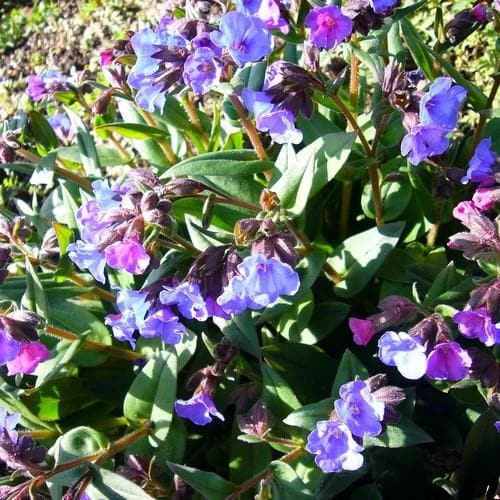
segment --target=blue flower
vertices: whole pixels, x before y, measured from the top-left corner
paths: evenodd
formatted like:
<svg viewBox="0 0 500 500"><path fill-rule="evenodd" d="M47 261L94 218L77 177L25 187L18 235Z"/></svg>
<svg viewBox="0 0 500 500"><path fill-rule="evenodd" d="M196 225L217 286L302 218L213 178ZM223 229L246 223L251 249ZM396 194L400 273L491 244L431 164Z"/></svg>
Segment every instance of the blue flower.
<svg viewBox="0 0 500 500"><path fill-rule="evenodd" d="M257 118L256 123L258 130L265 132L269 132L273 141L279 144L284 144L288 143L295 144L301 144L303 137L302 131L295 127L293 112L286 110L279 110L271 113L262 115Z"/></svg>
<svg viewBox="0 0 500 500"><path fill-rule="evenodd" d="M120 188L115 186L111 187L108 180L106 179L104 180L96 180L92 182L92 186L97 203L102 210L106 210L112 208L120 206L121 200L121 193Z"/></svg>
<svg viewBox="0 0 500 500"><path fill-rule="evenodd" d="M140 335L146 338L160 337L164 343L173 345L181 342L183 337L187 332L185 326L179 322L179 319L169 308L163 307L149 314L148 315L143 322L138 325Z"/></svg>
<svg viewBox="0 0 500 500"><path fill-rule="evenodd" d="M376 14L384 14L391 10L399 1L400 0L370 0L373 10Z"/></svg>
<svg viewBox="0 0 500 500"><path fill-rule="evenodd" d="M464 349L456 342L445 342L436 345L427 358L427 367L426 374L431 378L437 380L445 380L458 381L463 379L468 375L468 370L472 364L472 360L468 352Z"/></svg>
<svg viewBox="0 0 500 500"><path fill-rule="evenodd" d="M94 244L85 242L81 240L77 240L76 242L69 245L67 249L69 258L82 269L87 269L98 282L105 283L105 278L104 273L106 262L103 252L97 248Z"/></svg>
<svg viewBox="0 0 500 500"><path fill-rule="evenodd" d="M372 395L369 387L364 381L356 380L340 386L339 394L341 399L335 401L335 408L338 415L342 422L347 425L352 434L359 437L371 437L376 436L382 432L382 428L381 421L383 420L385 407L384 403L375 399Z"/></svg>
<svg viewBox="0 0 500 500"><path fill-rule="evenodd" d="M205 425L212 422L212 415L224 422L224 417L217 409L210 395L206 392L197 392L190 400L177 400L175 403L175 410L178 415L183 418L187 418L197 425Z"/></svg>
<svg viewBox="0 0 500 500"><path fill-rule="evenodd" d="M175 287L163 287L166 289L161 292L159 296L161 303L168 305L176 305L179 311L185 318L192 319L196 319L199 321L205 321L208 317L208 313L206 304L201 294L199 286L197 282L190 282L186 281Z"/></svg>
<svg viewBox="0 0 500 500"><path fill-rule="evenodd" d="M494 176L494 167L496 163L496 156L492 149L492 139L489 137L480 141L475 150L474 154L469 161L468 165L469 165L466 176L462 177L461 182L466 185L469 182L477 183L482 187L486 187L494 185L496 182Z"/></svg>
<svg viewBox="0 0 500 500"><path fill-rule="evenodd" d="M313 46L319 49L334 49L342 42L350 36L353 28L353 23L351 19L343 14L340 8L334 5L329 5L324 7L314 7L308 14L305 21L305 25L311 30L310 35L310 40Z"/></svg>
<svg viewBox="0 0 500 500"><path fill-rule="evenodd" d="M446 137L449 131L438 125L431 124L427 125L423 124L419 124L414 126L408 134L404 136L401 145L401 154L404 156L409 156L409 160L413 165L417 165L423 161L428 157L443 154L448 148L450 140Z"/></svg>
<svg viewBox="0 0 500 500"><path fill-rule="evenodd" d="M146 76L154 74L159 68L161 60L157 57L153 57L161 50L161 42L156 32L149 28L146 28L139 31L133 35L130 41L137 58L134 68L134 73Z"/></svg>
<svg viewBox="0 0 500 500"><path fill-rule="evenodd" d="M306 450L316 455L315 462L323 472L339 472L343 470L353 471L359 469L363 464L364 459L362 453L363 447L354 440L350 431L346 425L340 422L334 421L318 421L316 424L316 429L309 434L307 441Z"/></svg>
<svg viewBox="0 0 500 500"><path fill-rule="evenodd" d="M18 438L18 434L16 430L15 430L21 419L21 415L17 413L9 414L6 409L2 406L0 406L0 435L6 434L11 440L15 442Z"/></svg>
<svg viewBox="0 0 500 500"><path fill-rule="evenodd" d="M235 62L240 66L250 62L258 61L270 53L272 48L272 40L270 31L267 29L263 21L257 18L245 15L239 12L233 11L223 15L220 23L219 30L211 33L211 38L214 44L222 48L227 49Z"/></svg>
<svg viewBox="0 0 500 500"><path fill-rule="evenodd" d="M453 320L458 326L460 333L467 338L477 338L488 347L500 343L500 323L495 324L493 321L492 315L486 307L478 307L480 308L461 311L454 315Z"/></svg>
<svg viewBox="0 0 500 500"><path fill-rule="evenodd" d="M186 59L184 66L183 78L186 84L192 88L195 93L201 95L207 93L210 89L220 78L222 70L222 66L215 58L214 52L209 48L202 47L197 49L194 53Z"/></svg>
<svg viewBox="0 0 500 500"><path fill-rule="evenodd" d="M425 347L413 337L404 332L399 333L388 331L381 336L378 342L379 351L378 356L383 363L389 366L396 366L399 372L406 378L414 380L421 378L426 372L427 359Z"/></svg>
<svg viewBox="0 0 500 500"><path fill-rule="evenodd" d="M428 91L422 98L420 104L420 119L422 124L427 125L438 125L448 130L452 130L457 125L459 109L466 97L467 91L462 87L458 85L453 85L452 79L447 77L440 77L433 82Z"/></svg>
<svg viewBox="0 0 500 500"><path fill-rule="evenodd" d="M65 144L70 143L74 139L75 133L72 123L68 116L64 113L59 112L48 117L48 121L50 124L59 140Z"/></svg>
<svg viewBox="0 0 500 500"><path fill-rule="evenodd" d="M165 94L166 90L164 84L161 82L156 82L154 78L134 73L134 70L129 74L128 81L129 85L137 90L135 100L139 106L147 111L152 112L156 109L161 113L165 104L166 100Z"/></svg>
<svg viewBox="0 0 500 500"><path fill-rule="evenodd" d="M0 328L0 365L4 365L9 362L16 358L19 352L20 348L20 342L14 339L2 328Z"/></svg>
<svg viewBox="0 0 500 500"><path fill-rule="evenodd" d="M226 313L239 314L247 308L254 309L261 309L276 302L280 295L292 295L296 293L300 284L299 275L287 264L283 263L277 258L268 258L260 254L257 254L244 259L237 267L239 274L232 278L217 302Z"/></svg>

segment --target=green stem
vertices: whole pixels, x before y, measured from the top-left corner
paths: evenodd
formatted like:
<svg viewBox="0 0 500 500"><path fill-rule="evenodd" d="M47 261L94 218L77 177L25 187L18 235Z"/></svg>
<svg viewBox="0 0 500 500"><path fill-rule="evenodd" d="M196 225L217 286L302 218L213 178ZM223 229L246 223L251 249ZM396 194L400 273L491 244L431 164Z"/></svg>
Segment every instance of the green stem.
<svg viewBox="0 0 500 500"><path fill-rule="evenodd" d="M381 198L380 185L377 164L371 164L369 167L369 175L372 188L372 193L373 201L375 212L375 218L377 226L380 226L384 224L383 217L382 203Z"/></svg>
<svg viewBox="0 0 500 500"><path fill-rule="evenodd" d="M155 139L161 148L170 164L172 165L178 162L178 160L175 154L167 140L162 138ZM149 126L156 128L158 128L158 126L152 115L148 111L142 110L143 117Z"/></svg>
<svg viewBox="0 0 500 500"><path fill-rule="evenodd" d="M196 107L192 101L190 96L188 93L182 101L189 117L194 127L198 133L205 148L207 148L209 143L209 138L203 127L198 115Z"/></svg>

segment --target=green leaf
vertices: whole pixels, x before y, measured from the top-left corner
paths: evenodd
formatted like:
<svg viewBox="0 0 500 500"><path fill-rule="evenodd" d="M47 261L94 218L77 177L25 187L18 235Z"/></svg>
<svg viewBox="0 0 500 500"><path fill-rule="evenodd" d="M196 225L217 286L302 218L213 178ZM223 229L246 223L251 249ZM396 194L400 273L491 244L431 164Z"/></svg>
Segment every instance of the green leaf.
<svg viewBox="0 0 500 500"><path fill-rule="evenodd" d="M305 405L289 414L283 421L287 425L302 428L311 431L316 427L317 420L328 420L330 415L334 408L334 398L328 398L313 404Z"/></svg>
<svg viewBox="0 0 500 500"><path fill-rule="evenodd" d="M87 175L92 176L100 176L100 164L94 139L83 122L77 114L67 107L64 108L76 130L76 137L81 156L82 164Z"/></svg>
<svg viewBox="0 0 500 500"><path fill-rule="evenodd" d="M42 154L46 154L47 152L57 148L59 145L58 139L52 127L45 117L40 113L36 111L31 111L29 114L31 131L35 140L37 147Z"/></svg>
<svg viewBox="0 0 500 500"><path fill-rule="evenodd" d="M268 406L271 413L278 418L282 418L302 405L288 385L275 370L263 363L261 363L261 367L263 382L262 398Z"/></svg>
<svg viewBox="0 0 500 500"><path fill-rule="evenodd" d="M46 295L42 284L35 269L27 256L25 260L26 272L26 291L22 302L29 309L35 312L45 319L48 319L48 304Z"/></svg>
<svg viewBox="0 0 500 500"><path fill-rule="evenodd" d="M343 471L331 474L325 474L320 484L315 493L315 498L318 500L330 500L337 497L336 495L340 494L352 484L369 472L369 467L366 461L360 469L353 471Z"/></svg>
<svg viewBox="0 0 500 500"><path fill-rule="evenodd" d="M369 377L368 371L358 358L348 349L346 349L343 355L339 365L331 391L331 395L334 399L339 397L339 389L344 384L354 380L358 375L361 379L365 379Z"/></svg>
<svg viewBox="0 0 500 500"><path fill-rule="evenodd" d="M36 167L30 179L30 183L34 185L40 184L49 185L53 183L54 173L54 168L56 163L57 155L57 151L52 151L45 156L39 163Z"/></svg>
<svg viewBox="0 0 500 500"><path fill-rule="evenodd" d="M314 297L311 291L301 300L295 303L280 317L277 325L278 333L290 342L301 342L302 334L312 315L314 308Z"/></svg>
<svg viewBox="0 0 500 500"><path fill-rule="evenodd" d="M335 293L343 297L350 297L357 294L365 287L397 243L404 227L405 222L394 222L373 228L353 236L344 241L327 261L340 276L342 280L334 286Z"/></svg>
<svg viewBox="0 0 500 500"><path fill-rule="evenodd" d="M432 442L434 440L411 420L405 416L401 416L400 420L394 424L387 424L386 429L383 433L378 436L363 439L363 444L366 448L376 446L393 448L410 447L419 444Z"/></svg>
<svg viewBox="0 0 500 500"><path fill-rule="evenodd" d="M81 426L73 429L58 438L54 445L49 451L49 455L53 457L55 462L55 466L83 457L108 448L110 444L109 439L103 434L89 427ZM81 476L88 467L84 464L50 477L50 483L63 486L69 486Z"/></svg>
<svg viewBox="0 0 500 500"><path fill-rule="evenodd" d="M115 122L117 123L112 123L96 126L96 130L100 130L114 132L122 136L127 138L143 140L152 139L162 139L169 136L169 132L166 130L139 123L135 123Z"/></svg>
<svg viewBox="0 0 500 500"><path fill-rule="evenodd" d="M176 97L166 94L165 97L165 105L162 114L158 116L169 125L180 131L191 131L193 127L186 112Z"/></svg>
<svg viewBox="0 0 500 500"><path fill-rule="evenodd" d="M225 500L227 496L231 494L236 489L236 485L222 478L215 473L209 472L178 464L167 462L168 466L173 473L178 475L196 491L208 500Z"/></svg>
<svg viewBox="0 0 500 500"><path fill-rule="evenodd" d="M271 488L272 494L272 498L280 500L300 500L313 499L314 497L311 491L308 490L291 466L277 460L270 463L270 468L272 475L272 483Z"/></svg>
<svg viewBox="0 0 500 500"><path fill-rule="evenodd" d="M457 272L454 263L450 262L437 276L432 284L425 297L422 306L428 308L443 294L449 291L461 282L463 278Z"/></svg>
<svg viewBox="0 0 500 500"><path fill-rule="evenodd" d="M402 34L414 61L417 65L424 73L427 78L432 81L435 77L434 60L420 41L420 36L408 19L403 18L400 22Z"/></svg>
<svg viewBox="0 0 500 500"><path fill-rule="evenodd" d="M99 500L103 499L116 500L151 500L154 498L149 495L138 485L130 481L123 476L92 464L87 465L92 471L92 479L85 491L91 500Z"/></svg>
<svg viewBox="0 0 500 500"><path fill-rule="evenodd" d="M100 165L103 167L110 167L124 164L124 158L114 147L100 145L96 147ZM62 147L57 150L57 154L60 159L70 162L78 164L82 163L80 152L78 146L69 146L65 147Z"/></svg>
<svg viewBox="0 0 500 500"><path fill-rule="evenodd" d="M465 500L473 498L484 497L487 485L493 485L495 489L498 479L498 451L500 448L500 436L495 427L495 422L499 419L495 415L492 409L488 409L478 418L470 430L464 445L462 464L458 472L459 489L458 500Z"/></svg>
<svg viewBox="0 0 500 500"><path fill-rule="evenodd" d="M221 330L224 336L225 336L238 347L244 351L249 353L258 358L261 356L259 342L255 326L252 319L251 312L248 310L241 314L235 315L229 321L218 317L213 318L214 322Z"/></svg>

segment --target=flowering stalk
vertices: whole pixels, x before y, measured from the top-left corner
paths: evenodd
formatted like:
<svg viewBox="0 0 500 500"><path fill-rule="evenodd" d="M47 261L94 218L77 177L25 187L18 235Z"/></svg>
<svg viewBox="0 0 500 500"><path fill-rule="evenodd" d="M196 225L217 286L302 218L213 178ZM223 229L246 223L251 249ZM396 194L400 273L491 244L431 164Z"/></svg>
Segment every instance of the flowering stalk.
<svg viewBox="0 0 500 500"><path fill-rule="evenodd" d="M203 128L200 120L195 106L191 99L189 94L187 94L183 101L184 106L189 117L205 148L207 148L209 143L209 138L207 134Z"/></svg>
<svg viewBox="0 0 500 500"><path fill-rule="evenodd" d="M232 94L230 98L233 105L252 144L259 159L264 160L268 160L269 158L262 143L259 135L252 121L248 119L246 113L245 109L238 96Z"/></svg>
<svg viewBox="0 0 500 500"><path fill-rule="evenodd" d="M167 159L171 165L175 164L178 160L175 154L167 140L163 138L157 138L156 140L164 153ZM149 126L157 128L157 124L151 114L147 110L142 109L141 111L145 120Z"/></svg>
<svg viewBox="0 0 500 500"><path fill-rule="evenodd" d="M106 353L112 356L133 361L144 358L144 356L138 353L117 347L113 346L108 346L84 339L83 343L83 347L92 350ZM51 325L46 325L45 329L46 333L54 337L71 341L81 340L81 336L76 334Z"/></svg>

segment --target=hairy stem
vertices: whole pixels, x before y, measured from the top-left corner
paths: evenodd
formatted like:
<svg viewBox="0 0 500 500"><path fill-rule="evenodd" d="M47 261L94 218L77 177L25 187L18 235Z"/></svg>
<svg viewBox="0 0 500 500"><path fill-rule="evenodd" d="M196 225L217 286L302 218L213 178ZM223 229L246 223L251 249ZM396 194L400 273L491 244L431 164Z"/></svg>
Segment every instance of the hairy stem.
<svg viewBox="0 0 500 500"><path fill-rule="evenodd" d="M257 131L253 122L247 118L247 114L245 109L238 96L232 94L230 98L233 105L251 142L256 153L259 159L264 160L268 160L269 158L262 143L259 135Z"/></svg>
<svg viewBox="0 0 500 500"><path fill-rule="evenodd" d="M381 198L380 185L377 164L371 164L369 167L369 175L372 188L372 193L373 201L375 212L375 218L377 226L380 226L384 224L383 217L382 203Z"/></svg>
<svg viewBox="0 0 500 500"><path fill-rule="evenodd" d="M196 107L191 99L189 94L183 99L183 103L187 113L194 127L200 136L202 143L206 148L209 143L209 138L203 127L198 115Z"/></svg>

